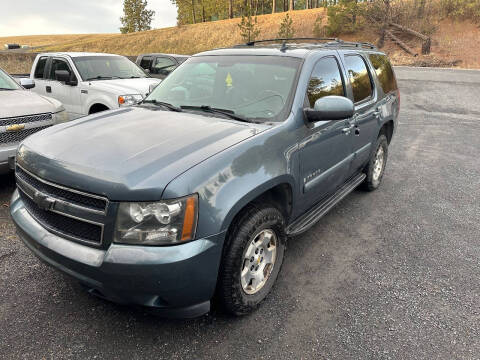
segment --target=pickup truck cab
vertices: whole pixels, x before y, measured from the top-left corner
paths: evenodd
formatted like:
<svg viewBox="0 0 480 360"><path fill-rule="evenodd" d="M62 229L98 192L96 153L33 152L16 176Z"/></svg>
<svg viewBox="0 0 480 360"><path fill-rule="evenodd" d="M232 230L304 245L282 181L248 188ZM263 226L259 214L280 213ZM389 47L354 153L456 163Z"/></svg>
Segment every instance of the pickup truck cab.
<svg viewBox="0 0 480 360"><path fill-rule="evenodd" d="M60 102L51 98L43 97L26 90L34 87L35 83L29 79L21 79L21 86L11 77L0 68L0 173L4 173L14 169L16 151L19 143L30 135L46 128L54 124L68 121L68 117L64 108Z"/></svg>
<svg viewBox="0 0 480 360"><path fill-rule="evenodd" d="M145 98L149 93L160 81L149 76L139 67L124 56L96 53L45 53L37 55L31 70L30 78L37 83L33 91L40 95L52 97L63 103L69 115L73 119L97 112L133 105Z"/></svg>
<svg viewBox="0 0 480 360"><path fill-rule="evenodd" d="M186 55L169 54L157 53L150 53L148 54L142 54L137 57L136 63L153 77L158 78L163 80L165 78L174 70L181 64L187 60L190 57Z"/></svg>
<svg viewBox="0 0 480 360"><path fill-rule="evenodd" d="M240 315L254 310L271 290L282 265L287 238L306 231L337 203L357 187L373 191L380 186L387 161L388 147L397 126L400 99L394 73L386 56L370 44L319 40L315 43L264 44L260 42L196 54L176 69L139 105L107 112L56 127L24 141L18 151L16 173L18 190L13 194L10 210L20 236L28 247L44 261L76 278L94 294L120 303L139 304L163 310L169 315L189 317L207 312L215 291L229 312Z"/></svg>

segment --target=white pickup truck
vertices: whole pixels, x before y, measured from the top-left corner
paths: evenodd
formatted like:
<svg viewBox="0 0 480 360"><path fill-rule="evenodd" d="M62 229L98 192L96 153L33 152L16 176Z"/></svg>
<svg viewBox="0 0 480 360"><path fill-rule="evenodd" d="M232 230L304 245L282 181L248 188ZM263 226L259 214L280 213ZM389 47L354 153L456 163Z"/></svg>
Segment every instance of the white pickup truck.
<svg viewBox="0 0 480 360"><path fill-rule="evenodd" d="M73 119L97 112L136 104L152 91L161 80L149 76L138 66L124 56L110 54L92 53L69 53L44 53L37 55L31 70L30 79L34 80L36 86L31 90L39 94L59 100L64 106L71 120Z"/></svg>

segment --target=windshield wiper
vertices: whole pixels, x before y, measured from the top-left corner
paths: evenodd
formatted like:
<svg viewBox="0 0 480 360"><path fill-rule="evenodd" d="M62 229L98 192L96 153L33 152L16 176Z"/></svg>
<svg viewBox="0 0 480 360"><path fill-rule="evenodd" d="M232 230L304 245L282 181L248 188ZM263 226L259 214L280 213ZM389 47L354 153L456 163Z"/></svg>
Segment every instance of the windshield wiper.
<svg viewBox="0 0 480 360"><path fill-rule="evenodd" d="M219 114L224 115L232 119L240 121L245 122L251 123L252 121L242 116L238 115L237 116L233 110L214 108L213 108L207 105L197 106L188 106L184 105L186 106L180 106L181 109L190 110L198 110L210 113Z"/></svg>
<svg viewBox="0 0 480 360"><path fill-rule="evenodd" d="M177 107L169 103L155 100L156 99L151 99L153 100L145 100L140 103L143 104L152 104L156 105L161 106L168 109L172 111L178 112L182 112L183 110L179 107Z"/></svg>
<svg viewBox="0 0 480 360"><path fill-rule="evenodd" d="M0 88L0 90L4 91L5 90L6 91L17 90L19 89L5 88Z"/></svg>
<svg viewBox="0 0 480 360"><path fill-rule="evenodd" d="M117 79L121 79L120 77L114 76L107 76L97 75L99 76L89 78L84 81L100 80Z"/></svg>

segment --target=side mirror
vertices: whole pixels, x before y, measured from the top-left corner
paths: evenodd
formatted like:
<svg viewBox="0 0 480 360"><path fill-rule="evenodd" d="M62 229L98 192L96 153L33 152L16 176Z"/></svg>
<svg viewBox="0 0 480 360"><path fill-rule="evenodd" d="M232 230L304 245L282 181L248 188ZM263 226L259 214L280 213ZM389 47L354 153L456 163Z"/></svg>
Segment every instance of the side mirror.
<svg viewBox="0 0 480 360"><path fill-rule="evenodd" d="M55 70L55 79L58 81L63 82L67 85L74 86L78 85L78 81L75 79L71 80L72 76L70 72L66 70Z"/></svg>
<svg viewBox="0 0 480 360"><path fill-rule="evenodd" d="M308 122L313 122L325 120L343 120L352 117L354 114L354 106L353 102L349 99L345 97L341 96L335 96L327 96L319 99L315 101L314 109L304 109L305 115Z"/></svg>
<svg viewBox="0 0 480 360"><path fill-rule="evenodd" d="M33 79L27 78L21 78L20 81L20 85L26 89L31 89L35 87L35 81Z"/></svg>
<svg viewBox="0 0 480 360"><path fill-rule="evenodd" d="M146 74L150 74L151 72L151 70L149 69L143 69Z"/></svg>

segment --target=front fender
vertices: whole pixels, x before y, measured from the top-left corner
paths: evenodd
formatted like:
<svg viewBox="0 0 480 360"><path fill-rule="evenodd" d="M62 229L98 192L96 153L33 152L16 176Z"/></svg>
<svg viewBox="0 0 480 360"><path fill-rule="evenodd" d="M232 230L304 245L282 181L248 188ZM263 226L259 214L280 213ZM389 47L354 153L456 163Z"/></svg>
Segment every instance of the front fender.
<svg viewBox="0 0 480 360"><path fill-rule="evenodd" d="M298 176L297 132L292 121L291 125L283 124L276 126L227 149L195 166L172 181L165 189L162 198L174 198L197 192L199 196L199 216L197 230L197 238L226 231L235 216L247 204L268 190L279 184L287 184L291 186L294 204L297 197L295 180Z"/></svg>
<svg viewBox="0 0 480 360"><path fill-rule="evenodd" d="M84 114L88 114L91 107L95 104L101 104L107 107L112 110L119 108L118 103L118 96L113 94L107 93L91 87L86 86L84 90L88 91L87 97L84 103L83 110Z"/></svg>

